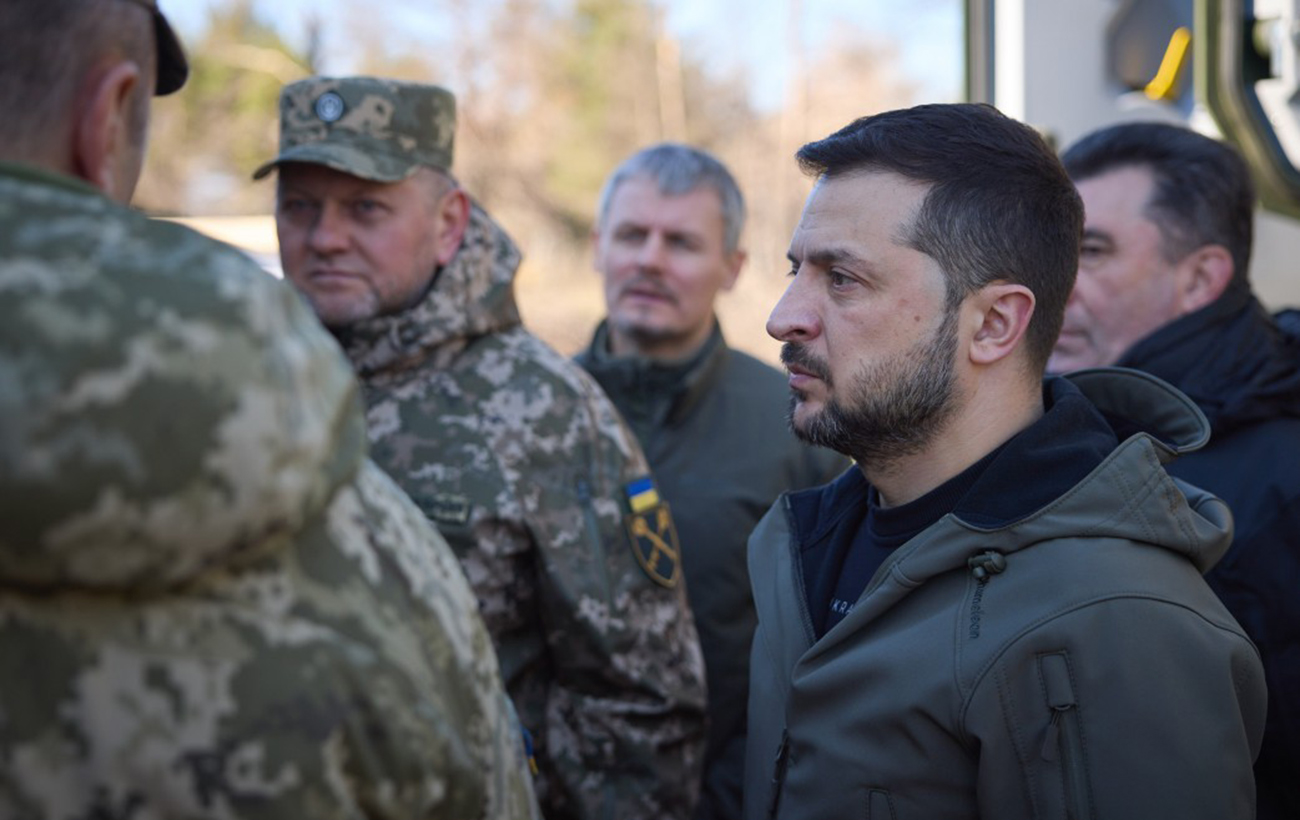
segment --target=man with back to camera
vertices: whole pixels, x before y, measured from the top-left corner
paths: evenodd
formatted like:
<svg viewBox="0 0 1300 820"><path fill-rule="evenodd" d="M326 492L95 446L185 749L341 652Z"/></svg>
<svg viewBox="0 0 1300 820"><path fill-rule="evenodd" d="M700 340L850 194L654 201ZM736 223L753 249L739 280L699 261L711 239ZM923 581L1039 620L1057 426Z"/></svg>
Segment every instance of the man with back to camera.
<svg viewBox="0 0 1300 820"><path fill-rule="evenodd" d="M746 818L924 817L929 818L1220 818L1249 816L1255 801L1251 768L1264 723L1265 691L1258 654L1200 576L1228 547L1232 523L1223 502L1167 476L1160 464L1205 443L1208 425L1187 398L1153 377L1127 371L1094 371L1042 380L1075 274L1083 208L1068 176L1036 132L984 105L926 105L867 117L799 150L800 165L817 179L790 244L791 282L767 322L790 372L792 426L801 437L854 456L858 466L827 487L783 495L750 538L750 568L759 620L753 648L745 797Z"/></svg>
<svg viewBox="0 0 1300 820"><path fill-rule="evenodd" d="M127 209L144 157L152 94L174 93L187 79L186 57L153 0L8 0L0 6L0 31L15 32L0 55L0 176L0 582L0 818L529 817L537 813L520 734L472 594L451 550L404 495L365 457L364 426L354 377L335 345L296 294L232 248Z"/></svg>
<svg viewBox="0 0 1300 820"><path fill-rule="evenodd" d="M1169 473L1217 494L1227 502L1234 516L1234 544L1205 578L1260 650L1270 695L1267 726L1255 768L1259 819L1300 818L1300 519L1300 334L1274 322L1252 293L1248 277L1255 198L1248 167L1231 147L1182 127L1159 123L1130 123L1104 128L1085 137L1063 153L1062 161L1082 195L1086 219L1078 277L1065 313L1063 330L1047 366L1055 372L1113 364L1152 373L1184 391L1208 417L1213 434L1207 447L1172 464Z"/></svg>
<svg viewBox="0 0 1300 820"><path fill-rule="evenodd" d="M590 377L522 328L512 289L520 254L508 236L450 177L455 119L453 95L440 87L373 78L313 78L286 86L281 97L281 153L256 173L258 177L278 167L277 222L283 269L342 344L363 382L373 455L440 528L462 561L498 650L507 687L535 744L541 804L547 818L689 818L696 799L704 736L704 667L682 585L676 540L668 508L659 502L641 450Z"/></svg>
<svg viewBox="0 0 1300 820"><path fill-rule="evenodd" d="M665 142L639 151L620 165L604 184L593 238L596 266L602 275L608 315L577 360L600 383L643 446L665 501L671 505L683 549L683 567L708 674L710 733L697 820L740 817L749 655L755 620L744 549L750 531L780 493L830 481L848 462L833 451L806 446L790 434L784 419L789 394L782 373L727 345L713 310L717 297L734 286L746 257L740 243L745 214L744 199L731 173L712 155L688 146Z"/></svg>

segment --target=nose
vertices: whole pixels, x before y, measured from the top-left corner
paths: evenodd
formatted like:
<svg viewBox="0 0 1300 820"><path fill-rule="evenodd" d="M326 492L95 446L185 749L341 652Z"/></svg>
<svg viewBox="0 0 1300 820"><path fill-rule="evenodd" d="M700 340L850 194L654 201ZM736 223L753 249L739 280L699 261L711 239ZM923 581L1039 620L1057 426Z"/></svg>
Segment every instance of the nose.
<svg viewBox="0 0 1300 820"><path fill-rule="evenodd" d="M636 260L638 268L644 271L651 271L656 272L662 269L665 248L663 238L656 232L651 232L645 239L637 250Z"/></svg>
<svg viewBox="0 0 1300 820"><path fill-rule="evenodd" d="M821 331L820 320L805 282L806 276L796 273L785 291L775 306L766 324L766 332L776 340L784 342L805 342L816 337Z"/></svg>
<svg viewBox="0 0 1300 820"><path fill-rule="evenodd" d="M348 242L347 227L343 216L339 209L331 203L325 203L321 207L309 233L308 242L312 252L322 256L330 256L346 250Z"/></svg>

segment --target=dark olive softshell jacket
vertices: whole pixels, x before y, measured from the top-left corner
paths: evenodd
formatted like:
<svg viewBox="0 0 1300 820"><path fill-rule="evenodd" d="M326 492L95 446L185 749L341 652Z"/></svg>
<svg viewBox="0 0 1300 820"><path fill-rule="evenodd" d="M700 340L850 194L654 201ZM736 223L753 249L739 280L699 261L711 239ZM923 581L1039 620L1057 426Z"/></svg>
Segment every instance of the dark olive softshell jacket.
<svg viewBox="0 0 1300 820"><path fill-rule="evenodd" d="M1267 698L1258 653L1200 576L1229 546L1232 520L1221 500L1169 478L1161 463L1206 443L1206 419L1185 396L1155 378L1130 371L1091 370L1068 377L1108 418L1140 420L1146 432L1129 436L1093 472L1054 502L1011 524L991 531L974 527L950 514L898 549L875 574L850 614L814 644L798 557L788 520L789 498L781 498L751 537L749 561L759 619L753 648L746 773L745 818L948 820L952 818L1068 818L1216 820L1252 817L1254 799L1251 763L1259 749Z"/></svg>

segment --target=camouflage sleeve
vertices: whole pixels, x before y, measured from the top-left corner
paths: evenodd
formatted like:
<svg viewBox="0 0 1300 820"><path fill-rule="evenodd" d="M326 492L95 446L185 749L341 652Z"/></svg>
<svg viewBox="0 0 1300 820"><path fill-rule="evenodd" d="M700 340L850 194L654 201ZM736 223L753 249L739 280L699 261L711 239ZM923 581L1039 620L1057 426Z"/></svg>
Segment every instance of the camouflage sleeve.
<svg viewBox="0 0 1300 820"><path fill-rule="evenodd" d="M675 535L666 505L647 505L650 496L642 495L643 514L632 513L627 487L648 478L648 468L636 442L594 383L583 381L583 407L576 420L568 419L567 457L533 488L527 500L535 537L540 544L540 605L557 670L546 706L547 761L553 794L545 802L567 816L627 820L690 817L697 798L705 739L705 691L703 659L685 595Z"/></svg>

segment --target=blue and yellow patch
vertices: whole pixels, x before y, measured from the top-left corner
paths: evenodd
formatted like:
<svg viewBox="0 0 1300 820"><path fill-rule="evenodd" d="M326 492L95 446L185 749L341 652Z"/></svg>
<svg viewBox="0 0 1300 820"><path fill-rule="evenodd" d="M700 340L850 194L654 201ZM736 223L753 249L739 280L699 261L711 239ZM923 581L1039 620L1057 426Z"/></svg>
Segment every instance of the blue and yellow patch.
<svg viewBox="0 0 1300 820"><path fill-rule="evenodd" d="M668 503L660 499L651 477L647 476L627 484L625 488L631 512L626 521L633 551L638 562L651 579L665 587L672 588L678 584L681 574L680 546Z"/></svg>

